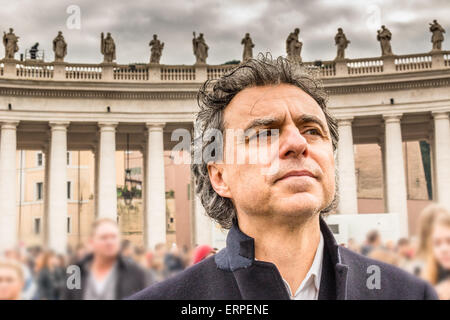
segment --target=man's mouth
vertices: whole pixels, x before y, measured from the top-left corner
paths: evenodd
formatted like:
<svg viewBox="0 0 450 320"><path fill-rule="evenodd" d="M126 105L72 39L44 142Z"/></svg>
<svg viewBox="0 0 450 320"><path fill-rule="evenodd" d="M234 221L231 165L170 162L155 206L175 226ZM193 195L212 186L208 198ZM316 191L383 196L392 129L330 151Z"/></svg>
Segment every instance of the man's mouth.
<svg viewBox="0 0 450 320"><path fill-rule="evenodd" d="M288 172L279 178L274 181L276 182L290 178L295 177L308 177L316 179L316 176L309 171L307 170L294 170Z"/></svg>

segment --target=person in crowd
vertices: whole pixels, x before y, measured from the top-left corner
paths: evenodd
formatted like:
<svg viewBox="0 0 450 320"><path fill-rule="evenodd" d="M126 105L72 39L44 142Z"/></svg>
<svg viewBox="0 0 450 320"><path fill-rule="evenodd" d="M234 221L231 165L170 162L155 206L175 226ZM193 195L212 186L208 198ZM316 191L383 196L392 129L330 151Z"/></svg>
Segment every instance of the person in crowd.
<svg viewBox="0 0 450 320"><path fill-rule="evenodd" d="M358 244L354 238L349 238L347 242L347 245L348 249L349 249L355 252L360 252L360 248Z"/></svg>
<svg viewBox="0 0 450 320"><path fill-rule="evenodd" d="M443 213L448 212L447 208L438 203L434 202L424 208L421 212L419 218L418 231L419 241L417 247L416 254L414 260L414 274L422 274L424 268L428 258L429 257L430 247L429 243L431 235L431 230L434 223L434 219L438 216Z"/></svg>
<svg viewBox="0 0 450 320"><path fill-rule="evenodd" d="M145 249L141 246L135 246L131 255L130 258L143 268L145 269L149 269L150 267L148 264L148 259L147 261L146 253Z"/></svg>
<svg viewBox="0 0 450 320"><path fill-rule="evenodd" d="M122 257L130 259L132 259L134 254L134 249L132 244L130 240L126 239L123 239L121 243L121 248L120 252Z"/></svg>
<svg viewBox="0 0 450 320"><path fill-rule="evenodd" d="M403 269L417 276L419 276L419 275L415 267L415 263L414 260L415 254L414 249L410 240L411 239L405 238L400 238L397 242L397 244L395 252L397 253L399 261L399 266Z"/></svg>
<svg viewBox="0 0 450 320"><path fill-rule="evenodd" d="M153 272L153 274L155 281L159 282L165 279L167 275L164 273L166 272L165 268L164 259L166 255L167 251L166 244L164 243L159 243L155 245L155 250L151 254L151 269Z"/></svg>
<svg viewBox="0 0 450 320"><path fill-rule="evenodd" d="M430 230L430 234L428 242L428 247L426 255L426 263L422 273L422 277L434 285L441 300L450 300L450 211L443 211L434 218Z"/></svg>
<svg viewBox="0 0 450 320"><path fill-rule="evenodd" d="M361 249L361 254L365 256L368 256L370 252L374 249L379 247L381 244L381 237L378 231L376 230L372 230L367 234L365 246L364 244Z"/></svg>
<svg viewBox="0 0 450 320"><path fill-rule="evenodd" d="M10 259L14 261L17 261L22 268L23 281L24 281L23 289L21 295L21 300L31 300L36 295L37 289L36 283L34 277L34 275L32 271L34 266L34 262L32 263L33 260L29 258L26 251L24 247L20 247L13 250L8 250L4 253L5 259Z"/></svg>
<svg viewBox="0 0 450 320"><path fill-rule="evenodd" d="M144 248L140 246L135 246L134 249L132 256L129 258L131 259L136 263L144 270L147 275L147 281L150 285L151 284L156 282L156 280L153 270L152 271L151 266L149 263L148 257Z"/></svg>
<svg viewBox="0 0 450 320"><path fill-rule="evenodd" d="M183 258L181 257L181 253L176 244L173 244L170 251L165 255L164 260L165 277L167 278L172 276L184 270L185 266L183 262Z"/></svg>
<svg viewBox="0 0 450 320"><path fill-rule="evenodd" d="M207 214L224 228L230 229L227 235L226 248L162 282L157 283L134 295L130 299L327 299L437 299L436 293L430 284L394 266L371 259L339 246L323 217L335 209L338 200L336 186L337 179L335 162L339 138L337 122L326 105L326 93L321 82L314 78L314 74L302 65L282 57L275 59L267 55L245 61L218 79L207 81L200 89L198 97L200 111L196 119L198 138L193 141L192 155L207 155L206 159L193 162L191 166L196 185L196 191ZM379 291L367 286L368 267L377 265L382 276ZM211 132L220 132L226 137L221 140L218 134L211 137ZM255 159L256 154L263 155L261 160ZM238 150L244 155L236 159Z"/></svg>
<svg viewBox="0 0 450 320"><path fill-rule="evenodd" d="M80 261L89 253L88 250L85 245L80 243L75 248L72 255L70 255L69 262L70 265L75 264Z"/></svg>
<svg viewBox="0 0 450 320"><path fill-rule="evenodd" d="M50 251L46 251L41 254L37 262L36 266L37 282L37 294L36 298L40 300L57 300L61 298L62 289L64 285L65 281L65 275L64 268L62 271L57 255Z"/></svg>
<svg viewBox="0 0 450 320"><path fill-rule="evenodd" d="M371 249L368 255L367 256L372 259L396 266L399 266L399 258L397 254L392 250L388 248L384 247L376 247L372 249Z"/></svg>
<svg viewBox="0 0 450 320"><path fill-rule="evenodd" d="M215 252L213 248L208 245L201 245L196 247L193 253L193 259L192 264L194 264L198 263L208 257L214 254L215 254Z"/></svg>
<svg viewBox="0 0 450 320"><path fill-rule="evenodd" d="M19 300L23 298L21 296L24 285L23 269L21 264L17 261L12 259L1 258L0 261L0 300Z"/></svg>
<svg viewBox="0 0 450 320"><path fill-rule="evenodd" d="M151 283L143 269L131 260L123 257L120 253L120 247L121 241L119 228L115 220L110 219L104 218L98 220L93 224L90 236L89 242L92 252L77 264L81 273L81 286L72 288L66 286L64 294L64 299L75 300L106 300L123 299L142 289Z"/></svg>

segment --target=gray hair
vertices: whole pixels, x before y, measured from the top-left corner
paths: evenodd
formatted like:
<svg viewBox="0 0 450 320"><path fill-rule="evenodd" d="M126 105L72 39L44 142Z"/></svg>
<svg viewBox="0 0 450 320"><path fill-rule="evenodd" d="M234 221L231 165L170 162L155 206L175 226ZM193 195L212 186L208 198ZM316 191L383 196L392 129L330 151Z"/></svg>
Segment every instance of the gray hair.
<svg viewBox="0 0 450 320"><path fill-rule="evenodd" d="M224 133L224 126L223 111L237 93L249 87L275 85L283 83L296 86L308 94L318 103L325 115L330 132L335 159L338 142L338 132L337 121L329 111L326 105L327 96L321 81L317 79L312 70L300 64L281 57L273 59L270 54L264 55L260 53L256 59L250 59L237 66L218 79L207 80L201 87L197 95L197 101L200 109L196 118L196 127L201 135L194 138L191 149L192 160L199 151L202 155L204 150L212 140L204 139L203 134L212 129L217 129ZM231 199L222 197L214 190L210 181L206 161L192 161L191 169L196 185L195 191L199 197L207 215L220 224L222 228L230 229L236 217L236 211ZM335 196L330 205L320 211L323 216L336 208L338 201L338 179L337 170L335 170Z"/></svg>

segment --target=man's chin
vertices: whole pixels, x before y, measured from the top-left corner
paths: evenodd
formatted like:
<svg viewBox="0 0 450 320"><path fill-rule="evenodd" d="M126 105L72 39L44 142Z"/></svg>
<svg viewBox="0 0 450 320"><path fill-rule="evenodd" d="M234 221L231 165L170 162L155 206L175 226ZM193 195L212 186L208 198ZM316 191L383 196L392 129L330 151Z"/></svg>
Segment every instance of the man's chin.
<svg viewBox="0 0 450 320"><path fill-rule="evenodd" d="M305 213L312 211L317 211L317 209L321 207L322 203L322 199L316 195L308 192L299 192L301 193L287 194L281 194L276 198L278 203L279 207L283 209L282 211L289 212L293 214L297 212L300 213L304 212Z"/></svg>

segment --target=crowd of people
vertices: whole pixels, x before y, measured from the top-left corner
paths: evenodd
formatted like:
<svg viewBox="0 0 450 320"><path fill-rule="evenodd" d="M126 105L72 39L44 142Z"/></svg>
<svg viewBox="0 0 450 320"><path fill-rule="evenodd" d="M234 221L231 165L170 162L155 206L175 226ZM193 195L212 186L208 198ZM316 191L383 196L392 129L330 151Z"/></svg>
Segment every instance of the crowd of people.
<svg viewBox="0 0 450 320"><path fill-rule="evenodd" d="M129 240L121 240L120 231L115 221L104 219L94 222L88 243L77 247L66 255L57 254L37 247L6 250L0 260L0 300L25 299L29 300L96 299L100 300L123 299L154 283L161 281L216 253L217 249L204 244L190 250L181 249L174 245L169 247L162 243L155 246L154 251L147 251L142 247L134 246ZM394 265L428 281L435 287L440 299L450 300L450 213L446 208L432 203L421 212L418 237L409 239L401 238L395 243L391 241L384 241L377 229L369 232L364 243L358 243L353 239L349 239L345 246L361 254L380 261ZM68 266L76 266L75 270L79 270L79 279L74 275L71 280L73 285L69 289Z"/></svg>

